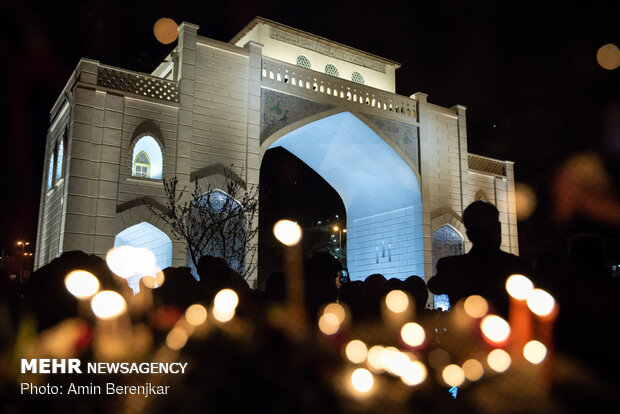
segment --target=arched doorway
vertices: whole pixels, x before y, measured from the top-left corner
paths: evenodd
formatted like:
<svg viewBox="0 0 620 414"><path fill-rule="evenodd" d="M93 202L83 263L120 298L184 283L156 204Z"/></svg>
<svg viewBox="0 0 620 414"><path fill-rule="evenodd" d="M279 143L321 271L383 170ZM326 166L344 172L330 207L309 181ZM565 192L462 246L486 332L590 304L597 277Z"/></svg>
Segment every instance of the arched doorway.
<svg viewBox="0 0 620 414"><path fill-rule="evenodd" d="M122 231L115 236L114 247L117 247L126 245L138 248L139 247L149 249L155 256L157 265L160 269L164 269L172 265L172 243L170 238L162 231L156 227L146 222L141 222Z"/></svg>
<svg viewBox="0 0 620 414"><path fill-rule="evenodd" d="M406 162L393 147L360 119L349 112L340 112L306 124L281 136L272 136L263 143L264 150L281 147L294 155L315 171L336 190L346 208L347 246L347 262L352 280L362 280L374 273L381 273L387 278L395 277L404 278L413 274L424 275L424 257L422 207L419 181L410 163Z"/></svg>

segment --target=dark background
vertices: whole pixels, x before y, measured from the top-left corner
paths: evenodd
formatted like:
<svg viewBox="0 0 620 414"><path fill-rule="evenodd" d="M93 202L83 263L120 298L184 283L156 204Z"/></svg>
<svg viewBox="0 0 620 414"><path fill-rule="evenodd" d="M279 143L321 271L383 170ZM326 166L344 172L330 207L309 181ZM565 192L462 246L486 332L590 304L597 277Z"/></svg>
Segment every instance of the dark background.
<svg viewBox="0 0 620 414"><path fill-rule="evenodd" d="M532 185L539 201L533 216L519 224L521 253L532 260L540 249L561 246L566 235L575 231L596 230L612 239L618 228L587 219L576 223L556 224L552 217L549 198L550 181L561 163L573 154L591 149L605 156L609 172L617 171L616 158L603 143L602 114L620 98L620 70L608 71L597 65L596 52L604 43L619 43L618 2L581 2L581 7L570 6L567 2L505 2L487 3L455 1L416 1L363 3L358 1L298 2L203 1L198 3L79 0L70 1L4 2L0 8L2 19L0 39L0 111L3 126L0 164L3 188L0 206L0 247L10 249L19 238L29 240L34 246L49 112L81 56L135 71L150 72L175 45L159 45L152 33L154 22L163 16L200 25L199 34L227 42L257 15L402 63L397 73L396 93L408 96L420 90L429 94L429 102L448 107L458 104L467 106L469 152L516 162L516 181ZM620 139L616 132L612 138L617 146Z"/></svg>

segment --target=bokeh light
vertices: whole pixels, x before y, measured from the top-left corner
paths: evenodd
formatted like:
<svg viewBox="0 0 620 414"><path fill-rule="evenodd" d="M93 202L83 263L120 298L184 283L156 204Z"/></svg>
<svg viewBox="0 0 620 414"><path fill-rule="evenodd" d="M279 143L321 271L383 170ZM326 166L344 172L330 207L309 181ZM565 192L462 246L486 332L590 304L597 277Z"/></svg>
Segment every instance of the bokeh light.
<svg viewBox="0 0 620 414"><path fill-rule="evenodd" d="M466 314L472 318L482 318L487 313L489 308L488 303L482 296L476 295L472 295L467 298L463 304L464 308Z"/></svg>
<svg viewBox="0 0 620 414"><path fill-rule="evenodd" d="M599 65L603 68L609 70L613 70L620 67L620 51L615 44L610 43L602 46L598 49L596 58Z"/></svg>
<svg viewBox="0 0 620 414"><path fill-rule="evenodd" d="M91 307L94 313L98 318L106 320L117 317L126 311L127 307L125 299L121 295L113 291L108 290L104 291L101 291L94 296L91 300Z"/></svg>
<svg viewBox="0 0 620 414"><path fill-rule="evenodd" d="M174 350L178 350L182 348L186 343L188 339L188 335L186 331L179 327L174 327L169 333L166 338L166 344L170 349Z"/></svg>
<svg viewBox="0 0 620 414"><path fill-rule="evenodd" d="M484 368L482 364L478 360L474 359L469 359L463 363L462 368L466 378L470 381L477 381L483 376L484 372Z"/></svg>
<svg viewBox="0 0 620 414"><path fill-rule="evenodd" d="M345 308L341 305L337 303L330 303L324 308L323 313L324 314L333 314L338 320L340 325L341 324L345 321L346 316L346 312Z"/></svg>
<svg viewBox="0 0 620 414"><path fill-rule="evenodd" d="M533 289L533 284L530 279L525 276L518 274L514 274L509 277L506 281L505 287L510 296L518 300L525 300L529 295Z"/></svg>
<svg viewBox="0 0 620 414"><path fill-rule="evenodd" d="M236 308L239 302L238 296L234 290L228 289L223 289L217 293L214 299L214 308L223 313L229 313L235 311Z"/></svg>
<svg viewBox="0 0 620 414"><path fill-rule="evenodd" d="M154 272L154 276L150 275L144 276L141 280L146 287L151 289L155 289L161 287L165 281L165 276L163 271L159 270L156 272Z"/></svg>
<svg viewBox="0 0 620 414"><path fill-rule="evenodd" d="M555 305L555 300L550 294L545 291L541 289L535 289L530 292L527 298L527 304L530 310L535 314L542 317L550 315L554 309Z"/></svg>
<svg viewBox="0 0 620 414"><path fill-rule="evenodd" d="M383 365L382 367L381 357L385 348L379 345L375 345L369 349L367 359L368 364L374 371L379 372L383 371Z"/></svg>
<svg viewBox="0 0 620 414"><path fill-rule="evenodd" d="M359 340L352 340L346 345L345 349L345 353L347 357L350 361L354 363L359 364L365 361L368 355L368 350L366 345L363 341Z"/></svg>
<svg viewBox="0 0 620 414"><path fill-rule="evenodd" d="M335 334L339 330L340 326L340 322L337 316L332 313L324 313L319 319L318 324L319 328L324 334L329 335Z"/></svg>
<svg viewBox="0 0 620 414"><path fill-rule="evenodd" d="M351 382L355 390L361 393L365 393L371 390L373 386L374 382L374 378L371 372L363 368L358 368L352 373L351 378Z"/></svg>
<svg viewBox="0 0 620 414"><path fill-rule="evenodd" d="M292 221L288 220L279 220L274 226L273 231L276 238L282 243L288 246L293 246L297 244L301 240L302 232L301 227L296 223Z"/></svg>
<svg viewBox="0 0 620 414"><path fill-rule="evenodd" d="M227 312L222 310L215 307L213 307L212 314L215 319L220 322L224 323L229 321L232 320L235 315L235 310L229 311Z"/></svg>
<svg viewBox="0 0 620 414"><path fill-rule="evenodd" d="M404 324L401 330L401 337L404 342L408 345L414 347L420 346L424 343L425 337L425 332L422 326L414 322L411 322Z"/></svg>
<svg viewBox="0 0 620 414"><path fill-rule="evenodd" d="M203 305L199 304L193 304L186 310L185 317L188 323L193 326L200 326L206 321L207 317L207 310Z"/></svg>
<svg viewBox="0 0 620 414"><path fill-rule="evenodd" d="M385 348L384 352L386 356L385 360L384 369L390 373L397 376L401 376L406 366L410 361L409 357L405 353L401 352L396 349L391 349ZM383 358L382 361L383 364Z"/></svg>
<svg viewBox="0 0 620 414"><path fill-rule="evenodd" d="M450 364L445 367L442 371L442 377L445 383L449 385L449 386L453 386L458 387L463 383L465 379L465 375L463 369L459 366L455 364Z"/></svg>
<svg viewBox="0 0 620 414"><path fill-rule="evenodd" d="M487 362L490 368L499 373L505 372L510 366L512 362L510 355L506 351L502 349L494 349L488 354L487 358Z"/></svg>
<svg viewBox="0 0 620 414"><path fill-rule="evenodd" d="M95 276L89 272L82 270L77 270L69 273L65 279L65 287L72 295L79 299L88 299L99 291L100 285L99 281L96 276Z"/></svg>
<svg viewBox="0 0 620 414"><path fill-rule="evenodd" d="M400 353L398 349L392 346L388 346L388 347L383 348L380 357L381 368L387 371L391 372L390 365L392 356L393 357L396 353Z"/></svg>
<svg viewBox="0 0 620 414"><path fill-rule="evenodd" d="M451 359L449 353L445 350L441 348L434 348L428 355L428 360L431 367L437 371L442 370L445 366L449 364Z"/></svg>
<svg viewBox="0 0 620 414"><path fill-rule="evenodd" d="M157 40L161 43L166 45L174 42L178 38L179 32L178 26L176 22L169 18L160 18L155 24L153 30L155 36Z"/></svg>
<svg viewBox="0 0 620 414"><path fill-rule="evenodd" d="M161 269L157 268L155 256L152 251L146 248L141 247L139 248L133 248L131 260L133 267L133 274L144 275L151 275L155 273Z"/></svg>
<svg viewBox="0 0 620 414"><path fill-rule="evenodd" d="M542 362L545 358L547 354L547 350L546 346L542 343L536 340L532 340L525 345L523 349L523 354L526 360L533 364L538 364Z"/></svg>
<svg viewBox="0 0 620 414"><path fill-rule="evenodd" d="M400 290L392 290L386 295L385 300L386 305L389 310L395 313L401 313L405 311L409 306L409 299L406 293Z"/></svg>
<svg viewBox="0 0 620 414"><path fill-rule="evenodd" d="M236 308L239 302L238 295L233 290L229 289L223 289L217 293L214 299L213 310L213 314L214 318L220 322L228 322L234 317Z"/></svg>
<svg viewBox="0 0 620 414"><path fill-rule="evenodd" d="M422 362L418 361L409 361L405 366L401 374L401 379L406 385L413 386L420 384L426 379L427 375L427 368Z"/></svg>
<svg viewBox="0 0 620 414"><path fill-rule="evenodd" d="M497 344L505 342L508 338L510 334L511 330L509 324L505 320L500 317L496 315L488 315L481 320L480 327L485 338L492 342Z"/></svg>
<svg viewBox="0 0 620 414"><path fill-rule="evenodd" d="M109 250L106 255L106 262L111 271L120 277L127 279L135 275L135 267L133 261L134 248L131 246L118 246L120 247L115 247Z"/></svg>
<svg viewBox="0 0 620 414"><path fill-rule="evenodd" d="M535 209L537 204L537 199L536 195L534 191L529 185L522 183L515 183L515 199L517 219L521 221L527 220L531 216Z"/></svg>

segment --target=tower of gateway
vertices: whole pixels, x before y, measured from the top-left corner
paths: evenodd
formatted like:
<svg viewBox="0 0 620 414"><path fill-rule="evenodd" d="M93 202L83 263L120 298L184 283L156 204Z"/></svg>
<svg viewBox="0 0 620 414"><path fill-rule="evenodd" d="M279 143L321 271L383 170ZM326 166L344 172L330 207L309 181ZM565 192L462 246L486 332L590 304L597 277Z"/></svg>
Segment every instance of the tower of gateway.
<svg viewBox="0 0 620 414"><path fill-rule="evenodd" d="M222 189L229 166L249 186L259 185L261 162L267 150L281 146L312 168L338 192L346 209L348 267L353 281L375 273L402 278L416 274L430 279L437 258L463 252L469 248L461 218L464 208L474 200L484 199L495 204L500 212L503 250L518 254L513 163L470 154L467 146L466 108L460 104L447 108L432 104L422 91L406 96L395 94L395 73L400 64L263 18L257 17L228 43L199 36L199 27L190 23L180 24L178 44L152 74L135 72L82 58L52 109L47 137L38 226L35 267L39 268L66 251L80 250L102 256L115 245L145 246L155 252L159 267L188 265L186 246L173 238L168 228L144 204L165 205L163 179L177 177L180 187L193 188L194 182ZM255 287L256 274L247 280Z"/></svg>

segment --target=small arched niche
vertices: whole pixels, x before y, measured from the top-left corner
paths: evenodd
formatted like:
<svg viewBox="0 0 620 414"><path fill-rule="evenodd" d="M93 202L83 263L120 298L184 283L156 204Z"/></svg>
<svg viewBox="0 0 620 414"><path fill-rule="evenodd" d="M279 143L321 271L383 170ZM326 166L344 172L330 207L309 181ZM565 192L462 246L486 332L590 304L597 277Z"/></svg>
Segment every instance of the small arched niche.
<svg viewBox="0 0 620 414"><path fill-rule="evenodd" d="M464 240L460 233L450 225L446 224L438 228L432 235L432 252L433 274L434 276L437 271L437 263L441 258L451 256L462 255L464 251ZM448 295L444 294L434 296L434 308L446 311L450 308L450 301Z"/></svg>

